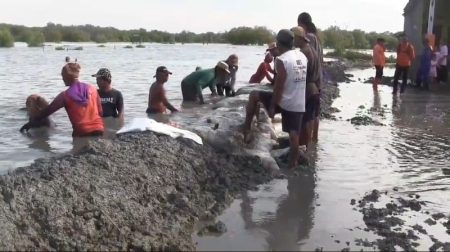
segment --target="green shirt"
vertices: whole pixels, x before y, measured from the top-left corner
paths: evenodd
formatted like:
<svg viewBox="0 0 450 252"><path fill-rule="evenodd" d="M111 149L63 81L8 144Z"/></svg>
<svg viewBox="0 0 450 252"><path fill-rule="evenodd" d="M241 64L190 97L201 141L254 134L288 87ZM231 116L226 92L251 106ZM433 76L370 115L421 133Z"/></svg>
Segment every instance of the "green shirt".
<svg viewBox="0 0 450 252"><path fill-rule="evenodd" d="M205 87L210 87L212 91L216 89L215 72L213 67L212 69L208 69L196 71L190 74L184 78L183 82L184 82L189 86L197 88L199 87L202 89L207 88Z"/></svg>

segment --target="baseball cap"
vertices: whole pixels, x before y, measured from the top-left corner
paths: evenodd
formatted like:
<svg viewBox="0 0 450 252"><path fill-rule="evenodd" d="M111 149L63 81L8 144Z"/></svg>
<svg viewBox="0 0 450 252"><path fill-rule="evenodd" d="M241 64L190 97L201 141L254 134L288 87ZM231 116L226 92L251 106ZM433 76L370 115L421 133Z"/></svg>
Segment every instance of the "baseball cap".
<svg viewBox="0 0 450 252"><path fill-rule="evenodd" d="M167 73L171 75L173 73L171 72L167 69L168 68L164 66L160 66L156 69L156 73L158 73L158 72ZM155 76L152 77L156 77L156 75L155 73Z"/></svg>
<svg viewBox="0 0 450 252"><path fill-rule="evenodd" d="M287 47L292 47L293 45L294 34L290 30L284 29L283 29L279 31L276 38L277 40L277 44L280 44Z"/></svg>
<svg viewBox="0 0 450 252"><path fill-rule="evenodd" d="M292 33L293 31L294 36L302 38L307 42L309 43L311 41L306 37L306 33L304 29L300 26L296 26L296 27L291 28Z"/></svg>
<svg viewBox="0 0 450 252"><path fill-rule="evenodd" d="M228 64L223 61L219 61L216 66L217 67L221 68L222 69L228 73L230 73Z"/></svg>
<svg viewBox="0 0 450 252"><path fill-rule="evenodd" d="M112 77L111 74L110 70L106 68L100 68L97 72L97 73L92 75L92 77L101 78L101 77L104 78L111 80Z"/></svg>

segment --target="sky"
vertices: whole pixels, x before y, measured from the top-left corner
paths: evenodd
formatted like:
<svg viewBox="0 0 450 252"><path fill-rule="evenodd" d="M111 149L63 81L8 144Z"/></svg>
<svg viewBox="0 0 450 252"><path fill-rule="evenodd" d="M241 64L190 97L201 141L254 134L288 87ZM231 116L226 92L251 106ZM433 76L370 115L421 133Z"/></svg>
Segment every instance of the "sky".
<svg viewBox="0 0 450 252"><path fill-rule="evenodd" d="M310 13L314 22L318 28L324 29L334 25L347 30L360 29L368 32L372 31L381 32L388 31L395 32L403 30L403 9L408 1L404 0L244 0L102 0L77 0L67 1L45 0L0 0L0 23L16 24L30 26L44 26L49 22L65 25L77 25L90 24L103 27L110 26L122 29L134 29L143 28L149 30L153 29L171 32L180 32L184 30L198 33L211 31L216 32L223 32L239 26L265 26L271 30L276 31L296 25L298 14L305 11Z"/></svg>

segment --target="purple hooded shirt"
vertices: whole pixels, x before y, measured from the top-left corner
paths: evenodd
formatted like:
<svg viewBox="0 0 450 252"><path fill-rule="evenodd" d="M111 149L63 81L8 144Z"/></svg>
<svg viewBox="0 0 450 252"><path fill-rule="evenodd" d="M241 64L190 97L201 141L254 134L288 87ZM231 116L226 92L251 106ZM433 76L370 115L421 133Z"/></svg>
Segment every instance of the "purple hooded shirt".
<svg viewBox="0 0 450 252"><path fill-rule="evenodd" d="M77 81L79 82L74 83L66 90L66 94L77 103L83 106L87 106L89 98L89 84L84 83Z"/></svg>

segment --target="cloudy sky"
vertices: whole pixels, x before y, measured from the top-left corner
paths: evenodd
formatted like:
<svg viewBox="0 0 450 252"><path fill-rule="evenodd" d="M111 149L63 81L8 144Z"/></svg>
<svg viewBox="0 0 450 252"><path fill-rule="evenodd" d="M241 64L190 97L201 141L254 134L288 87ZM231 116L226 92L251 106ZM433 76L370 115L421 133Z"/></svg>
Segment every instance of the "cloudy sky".
<svg viewBox="0 0 450 252"><path fill-rule="evenodd" d="M237 26L265 26L275 31L295 25L299 13L305 11L310 13L316 26L323 29L333 25L346 29L359 29L378 32L389 31L395 32L403 29L403 9L408 1L404 0L263 0L117 0L77 0L67 1L45 0L0 0L0 23L8 23L32 26L45 26L47 22L51 22L66 25L91 24L101 26L111 26L122 29L144 28L148 30L154 29L172 32L178 32L185 30L196 32L204 32L209 31L218 32L225 31Z"/></svg>

